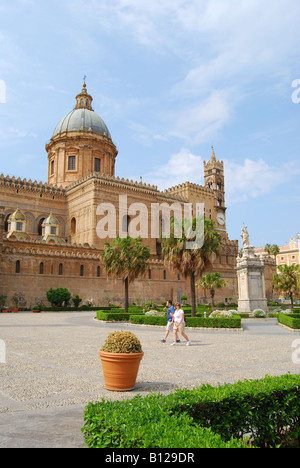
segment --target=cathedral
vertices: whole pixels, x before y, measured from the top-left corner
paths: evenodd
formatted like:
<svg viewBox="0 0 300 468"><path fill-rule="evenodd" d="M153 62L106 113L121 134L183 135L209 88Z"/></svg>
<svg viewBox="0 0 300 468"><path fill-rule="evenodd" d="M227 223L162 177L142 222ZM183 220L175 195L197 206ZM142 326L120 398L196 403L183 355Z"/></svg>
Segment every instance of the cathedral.
<svg viewBox="0 0 300 468"><path fill-rule="evenodd" d="M92 108L93 99L84 83L81 93L77 94L75 108L59 121L46 148L48 156L48 179L46 183L0 175L0 295L7 296L7 302L11 305L13 296L19 298L19 307L30 308L39 303L47 305L46 292L49 288L67 287L74 296L78 294L84 301L93 300L95 306L122 302L124 289L121 280L112 280L107 278L101 259L104 243L111 240L101 238L96 231L99 218L97 207L104 203L112 203L119 211L119 197L125 195L129 205L142 202L150 210L151 204L192 204L194 214L198 203L203 203L206 218L213 220L222 237L221 255L213 263L213 271L220 272L227 285L217 296L217 300L223 301L230 296L237 302L236 260L238 253L238 241L229 240L226 228L226 218L224 168L223 162L218 160L213 149L210 159L204 163L204 186L187 182L160 192L156 186L121 178L115 175L115 168L118 152L108 128L103 120ZM166 267L161 256L161 242L150 235L142 241L150 247L151 260L145 277L136 279L129 287L130 302L141 303L152 301L157 303L169 299L178 300L183 293L190 299L189 281ZM117 221L123 231L131 220L127 215L125 224L117 212ZM197 289L197 301L206 301L205 292Z"/></svg>

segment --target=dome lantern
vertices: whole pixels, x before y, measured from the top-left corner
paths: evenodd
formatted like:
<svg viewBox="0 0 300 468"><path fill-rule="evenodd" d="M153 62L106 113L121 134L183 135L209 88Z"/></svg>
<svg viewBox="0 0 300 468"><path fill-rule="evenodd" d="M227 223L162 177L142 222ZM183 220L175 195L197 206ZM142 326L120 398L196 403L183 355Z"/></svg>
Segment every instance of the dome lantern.
<svg viewBox="0 0 300 468"><path fill-rule="evenodd" d="M87 109L91 111L93 111L92 104L93 99L92 96L87 93L86 85L84 82L82 92L77 95L76 98L76 104L75 109Z"/></svg>

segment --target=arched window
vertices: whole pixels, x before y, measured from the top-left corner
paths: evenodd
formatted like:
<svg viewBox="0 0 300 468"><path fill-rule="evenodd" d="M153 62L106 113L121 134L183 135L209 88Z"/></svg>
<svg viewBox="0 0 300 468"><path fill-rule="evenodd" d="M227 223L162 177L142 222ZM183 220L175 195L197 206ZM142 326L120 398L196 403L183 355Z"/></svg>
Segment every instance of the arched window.
<svg viewBox="0 0 300 468"><path fill-rule="evenodd" d="M163 279L166 280L166 270L164 270L163 273Z"/></svg>
<svg viewBox="0 0 300 468"><path fill-rule="evenodd" d="M42 261L40 264L40 270L39 274L42 275L44 274L44 264Z"/></svg>
<svg viewBox="0 0 300 468"><path fill-rule="evenodd" d="M7 232L9 231L9 220L8 222L10 215L11 214L8 214L5 219L4 227L4 231Z"/></svg>
<svg viewBox="0 0 300 468"><path fill-rule="evenodd" d="M20 262L18 259L16 262L15 270L16 274L20 274L21 268Z"/></svg>
<svg viewBox="0 0 300 468"><path fill-rule="evenodd" d="M62 276L63 274L63 264L59 264L59 276Z"/></svg>
<svg viewBox="0 0 300 468"><path fill-rule="evenodd" d="M75 235L76 233L76 219L73 217L71 220L71 235Z"/></svg>
<svg viewBox="0 0 300 468"><path fill-rule="evenodd" d="M99 265L97 268L97 277L100 278L101 274L101 268Z"/></svg>
<svg viewBox="0 0 300 468"><path fill-rule="evenodd" d="M151 269L149 269L148 272L148 276L149 280L151 280L152 274Z"/></svg>
<svg viewBox="0 0 300 468"><path fill-rule="evenodd" d="M80 276L83 277L84 275L84 265L81 265L80 268Z"/></svg>
<svg viewBox="0 0 300 468"><path fill-rule="evenodd" d="M39 221L38 226L38 235L41 236L43 235L43 230L42 225L44 222L46 218L43 218Z"/></svg>

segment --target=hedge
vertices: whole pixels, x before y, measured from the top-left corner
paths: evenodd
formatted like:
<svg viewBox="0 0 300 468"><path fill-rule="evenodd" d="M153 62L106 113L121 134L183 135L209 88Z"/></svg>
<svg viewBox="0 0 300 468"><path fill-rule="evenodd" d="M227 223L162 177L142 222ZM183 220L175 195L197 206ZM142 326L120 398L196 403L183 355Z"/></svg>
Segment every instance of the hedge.
<svg viewBox="0 0 300 468"><path fill-rule="evenodd" d="M286 437L288 427L288 434L291 439L300 439L300 400L299 396L300 376L288 374L280 377L267 376L260 380L246 381L216 386L206 385L191 390L181 389L169 395L151 394L144 397L138 396L132 399L123 401L102 401L90 404L85 408L84 419L85 423L82 429L86 445L90 448L235 448L247 448L246 436L251 438L253 446L262 447L277 447Z"/></svg>
<svg viewBox="0 0 300 468"><path fill-rule="evenodd" d="M192 317L186 317L186 327L205 328L241 328L241 318L238 316L231 318L214 318ZM139 315L133 316L131 314L130 319L131 324L137 324L158 325L162 326L166 325L166 317L156 317Z"/></svg>
<svg viewBox="0 0 300 468"><path fill-rule="evenodd" d="M143 398L139 395L132 400L111 402L103 400L97 403L90 403L86 408L84 416L85 426L81 429L84 435L85 443L88 448L181 448L239 448L246 447L245 443L237 440L223 441L220 435L214 434L211 430L194 425L192 418L185 413L171 413L162 396L153 394Z"/></svg>
<svg viewBox="0 0 300 468"><path fill-rule="evenodd" d="M154 316L140 315L130 315L130 323L135 324L158 325L156 326L166 326L167 322L167 318L165 317Z"/></svg>
<svg viewBox="0 0 300 468"><path fill-rule="evenodd" d="M225 318L213 318L207 317L209 318L197 317L186 317L186 326L189 327L215 328L241 328L241 317L237 315L230 318L223 317Z"/></svg>
<svg viewBox="0 0 300 468"><path fill-rule="evenodd" d="M278 322L284 325L293 329L300 329L300 319L299 314L278 314Z"/></svg>
<svg viewBox="0 0 300 468"><path fill-rule="evenodd" d="M124 312L108 312L100 310L99 309L96 313L96 316L98 320L107 321L129 321L129 314Z"/></svg>
<svg viewBox="0 0 300 468"><path fill-rule="evenodd" d="M166 326L166 317L140 315L140 313L132 313L130 310L128 314L120 312L108 312L98 311L96 315L98 320L109 321L129 321L133 324L140 324L162 326ZM186 317L186 327L205 328L241 328L241 320L240 316L235 316L231 318L214 318L192 317Z"/></svg>

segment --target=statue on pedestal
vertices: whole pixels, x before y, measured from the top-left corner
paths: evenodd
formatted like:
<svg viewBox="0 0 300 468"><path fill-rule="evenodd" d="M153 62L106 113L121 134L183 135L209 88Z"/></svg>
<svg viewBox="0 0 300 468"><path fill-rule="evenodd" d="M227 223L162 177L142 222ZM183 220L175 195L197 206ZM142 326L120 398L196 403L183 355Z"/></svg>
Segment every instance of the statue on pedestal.
<svg viewBox="0 0 300 468"><path fill-rule="evenodd" d="M245 313L252 314L255 309L261 309L267 312L267 305L264 272L264 261L255 254L254 246L251 246L247 226L243 226L241 235L243 243L243 254L237 258L237 266L238 286L239 292L238 309L239 313Z"/></svg>
<svg viewBox="0 0 300 468"><path fill-rule="evenodd" d="M250 245L249 234L247 228L247 226L243 226L242 231L241 238L242 236L243 244L244 249L245 247L249 247Z"/></svg>

